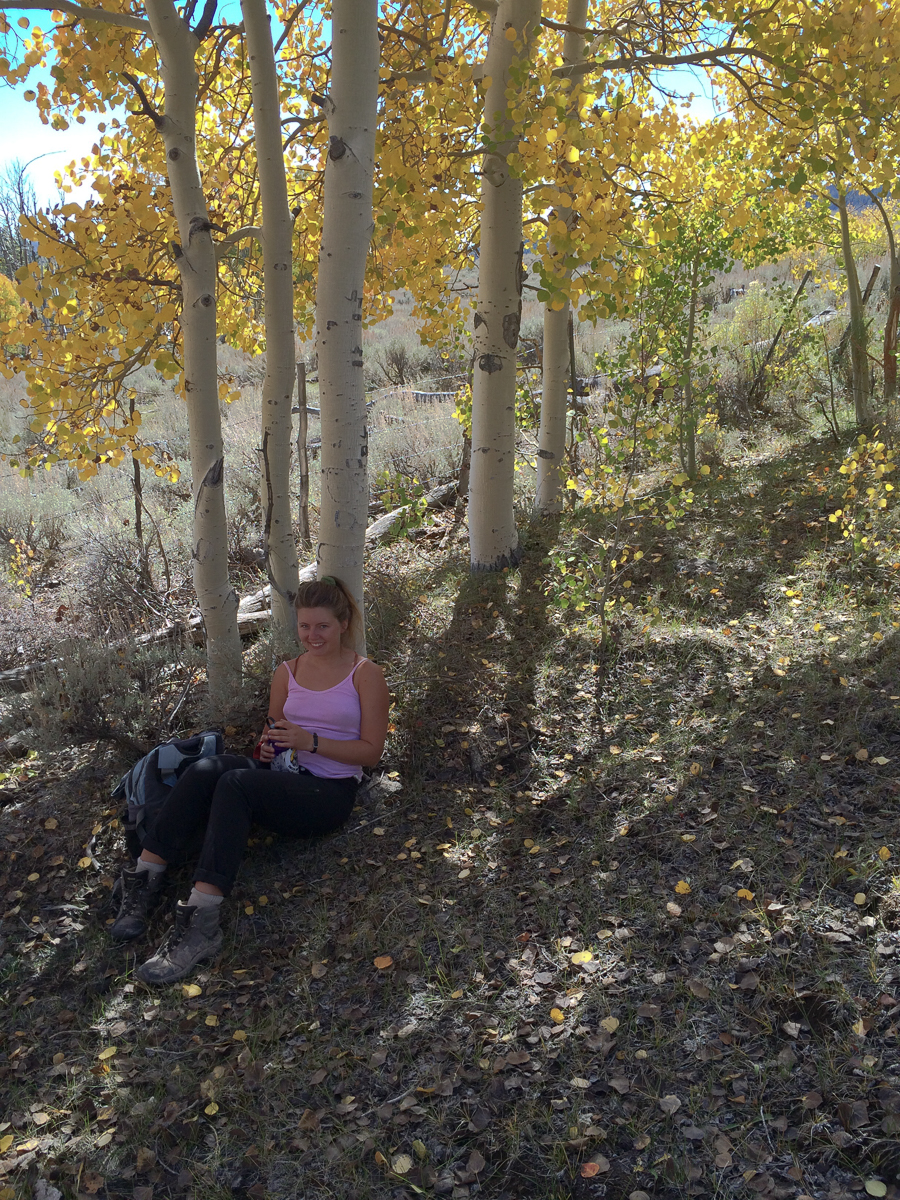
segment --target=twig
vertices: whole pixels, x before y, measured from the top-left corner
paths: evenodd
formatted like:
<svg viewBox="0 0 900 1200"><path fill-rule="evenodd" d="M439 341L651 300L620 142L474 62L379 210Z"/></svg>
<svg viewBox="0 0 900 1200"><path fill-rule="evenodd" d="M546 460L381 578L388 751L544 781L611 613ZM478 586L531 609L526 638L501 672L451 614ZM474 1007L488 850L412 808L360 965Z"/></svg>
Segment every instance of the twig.
<svg viewBox="0 0 900 1200"><path fill-rule="evenodd" d="M142 112L152 120L157 130L161 130L165 122L164 118L151 104L140 82L135 76L128 72L123 72L123 78L130 83L136 93L140 103Z"/></svg>

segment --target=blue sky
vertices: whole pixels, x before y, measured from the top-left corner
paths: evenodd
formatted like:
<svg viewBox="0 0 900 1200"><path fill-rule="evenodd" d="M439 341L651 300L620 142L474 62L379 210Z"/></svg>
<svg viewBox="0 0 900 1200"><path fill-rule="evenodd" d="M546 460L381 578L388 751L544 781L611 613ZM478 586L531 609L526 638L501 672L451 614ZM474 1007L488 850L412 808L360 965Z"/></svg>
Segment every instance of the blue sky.
<svg viewBox="0 0 900 1200"><path fill-rule="evenodd" d="M89 118L84 125L72 125L68 131L59 132L41 124L35 104L26 102L22 95L24 86L14 90L4 86L0 91L0 158L3 165L16 160L22 163L31 162L28 173L40 204L56 201L57 190L53 179L54 173L72 160L88 153L98 137L96 123Z"/></svg>

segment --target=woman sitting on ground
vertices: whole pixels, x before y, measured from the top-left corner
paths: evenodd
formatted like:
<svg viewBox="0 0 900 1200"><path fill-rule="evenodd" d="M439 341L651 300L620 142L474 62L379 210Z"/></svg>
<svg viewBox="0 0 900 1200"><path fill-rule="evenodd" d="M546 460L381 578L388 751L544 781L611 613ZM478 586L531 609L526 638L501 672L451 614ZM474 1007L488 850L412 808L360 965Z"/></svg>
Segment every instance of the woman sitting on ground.
<svg viewBox="0 0 900 1200"><path fill-rule="evenodd" d="M144 934L151 910L160 897L167 863L184 858L199 833L205 832L189 898L176 906L174 925L163 945L136 973L147 983L164 984L183 978L196 964L219 955L223 942L219 922L220 904L233 887L253 822L280 834L298 837L320 836L341 827L351 813L363 766L375 766L381 757L387 730L389 698L382 670L353 649L361 616L351 596L341 581L328 577L301 585L295 602L299 638L305 652L277 668L271 684L268 725L259 742L259 761L232 754L201 759L183 774L154 821L135 869L123 872L122 904L110 933L119 940L131 940Z"/></svg>

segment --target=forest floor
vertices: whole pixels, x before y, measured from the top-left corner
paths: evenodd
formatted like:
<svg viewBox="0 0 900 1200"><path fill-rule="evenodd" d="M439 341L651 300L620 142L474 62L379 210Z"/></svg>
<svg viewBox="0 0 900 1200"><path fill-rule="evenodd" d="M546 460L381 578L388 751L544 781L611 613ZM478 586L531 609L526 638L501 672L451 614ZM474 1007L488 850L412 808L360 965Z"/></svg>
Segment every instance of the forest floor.
<svg viewBox="0 0 900 1200"><path fill-rule="evenodd" d="M854 563L830 522L840 448L809 440L711 477L673 530L647 522L631 538L646 553L629 575L637 608L621 620L605 657L580 613L561 612L549 590L551 547L587 557L607 526L588 512L526 530L522 566L492 577L469 577L462 540L441 548L441 524L380 552L372 564L371 649L386 669L396 705L386 758L344 832L311 845L256 838L226 913L223 956L181 985L150 991L132 972L165 933L166 913L140 945L112 945L106 933L111 885L123 862L112 787L127 762L105 746L36 755L9 768L1 798L0 1074L8 1106L0 1116L0 1198L404 1200L435 1195L503 1200L900 1196L900 836L900 691L897 596L892 566ZM228 728L232 748L245 749L255 733L249 722ZM170 897L184 894L185 874L174 877Z"/></svg>

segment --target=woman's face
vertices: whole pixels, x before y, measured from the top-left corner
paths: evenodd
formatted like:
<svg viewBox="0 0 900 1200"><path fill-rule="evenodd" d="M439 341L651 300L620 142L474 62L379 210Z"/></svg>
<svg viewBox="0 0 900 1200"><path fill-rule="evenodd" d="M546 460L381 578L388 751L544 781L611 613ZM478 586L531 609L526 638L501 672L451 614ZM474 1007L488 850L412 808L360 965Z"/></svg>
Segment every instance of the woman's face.
<svg viewBox="0 0 900 1200"><path fill-rule="evenodd" d="M331 610L321 607L299 609L297 613L298 636L302 645L307 652L319 656L327 656L341 649L341 637L348 627L348 621L339 621Z"/></svg>

